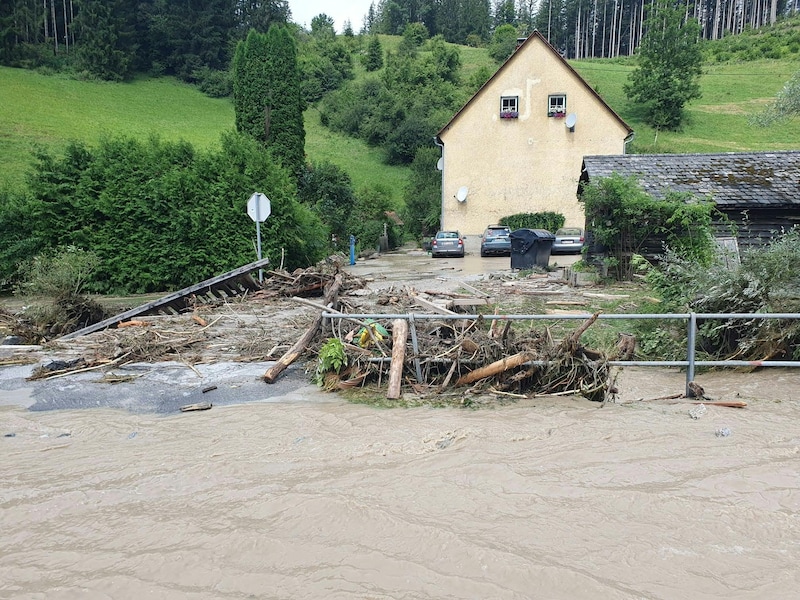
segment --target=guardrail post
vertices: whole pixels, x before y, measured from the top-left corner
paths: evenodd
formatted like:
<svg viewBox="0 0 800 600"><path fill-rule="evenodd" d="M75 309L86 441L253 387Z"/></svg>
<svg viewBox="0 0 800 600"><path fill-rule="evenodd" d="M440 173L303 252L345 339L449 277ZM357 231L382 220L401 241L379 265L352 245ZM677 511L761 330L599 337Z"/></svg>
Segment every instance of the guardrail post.
<svg viewBox="0 0 800 600"><path fill-rule="evenodd" d="M414 353L414 363L416 375L418 383L422 384L423 382L421 367L419 357L419 349L417 337L417 332L413 313L411 313L408 318L409 322L412 341L412 349Z"/></svg>
<svg viewBox="0 0 800 600"><path fill-rule="evenodd" d="M694 394L689 385L694 380L695 372L695 354L696 332L696 313L692 312L689 314L687 337L687 359L688 363L687 367L685 397L694 397Z"/></svg>

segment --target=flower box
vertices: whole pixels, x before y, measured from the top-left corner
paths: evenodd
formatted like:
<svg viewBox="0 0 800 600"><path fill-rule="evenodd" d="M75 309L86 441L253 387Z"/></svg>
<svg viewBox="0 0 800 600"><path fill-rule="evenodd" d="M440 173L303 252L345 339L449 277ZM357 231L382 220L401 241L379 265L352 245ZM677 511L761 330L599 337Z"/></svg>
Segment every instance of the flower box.
<svg viewBox="0 0 800 600"><path fill-rule="evenodd" d="M504 111L500 112L500 118L503 119L517 119L519 115L520 114L516 111Z"/></svg>
<svg viewBox="0 0 800 600"><path fill-rule="evenodd" d="M553 112L549 114L550 117L559 118L564 118L566 117L566 113L564 112Z"/></svg>

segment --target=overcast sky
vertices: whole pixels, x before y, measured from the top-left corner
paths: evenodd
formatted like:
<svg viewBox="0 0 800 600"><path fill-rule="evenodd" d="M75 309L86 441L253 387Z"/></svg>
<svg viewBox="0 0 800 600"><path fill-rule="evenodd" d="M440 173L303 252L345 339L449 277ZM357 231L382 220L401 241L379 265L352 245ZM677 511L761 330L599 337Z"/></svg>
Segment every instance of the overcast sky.
<svg viewBox="0 0 800 600"><path fill-rule="evenodd" d="M289 0L289 5L292 15L292 21L310 29L312 18L322 13L331 17L334 21L335 28L338 33L342 32L345 21L349 19L354 33L358 34L362 27L364 17L367 13L372 2L378 5L378 0Z"/></svg>

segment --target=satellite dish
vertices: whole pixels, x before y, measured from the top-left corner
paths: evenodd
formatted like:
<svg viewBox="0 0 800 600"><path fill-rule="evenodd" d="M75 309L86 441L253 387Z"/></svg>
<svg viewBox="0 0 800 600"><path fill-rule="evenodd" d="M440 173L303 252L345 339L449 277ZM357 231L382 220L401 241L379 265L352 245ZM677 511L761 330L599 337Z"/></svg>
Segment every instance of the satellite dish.
<svg viewBox="0 0 800 600"><path fill-rule="evenodd" d="M437 162L437 170L442 171L443 169L443 157L440 157Z"/></svg>
<svg viewBox="0 0 800 600"><path fill-rule="evenodd" d="M576 124L577 119L577 115L575 113L571 113L566 117L565 121L565 125L570 131L574 131L574 128Z"/></svg>
<svg viewBox="0 0 800 600"><path fill-rule="evenodd" d="M456 198L459 202L463 202L466 200L468 193L468 188L467 186L463 186L458 189L456 196Z"/></svg>

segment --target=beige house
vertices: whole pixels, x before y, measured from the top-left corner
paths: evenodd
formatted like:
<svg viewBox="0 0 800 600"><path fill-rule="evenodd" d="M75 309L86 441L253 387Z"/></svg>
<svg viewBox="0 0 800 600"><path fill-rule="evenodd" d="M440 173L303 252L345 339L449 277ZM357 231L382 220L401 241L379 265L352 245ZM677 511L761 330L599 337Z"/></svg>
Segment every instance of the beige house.
<svg viewBox="0 0 800 600"><path fill-rule="evenodd" d="M524 212L555 211L565 215L566 225L583 226L584 216L575 194L584 155L624 154L626 142L632 137L632 130L601 98L538 32L533 32L497 71L437 135L437 142L442 148L442 204L441 227L447 230L458 230L467 237L467 250L476 251L478 238L488 224L496 224L501 217Z"/></svg>

